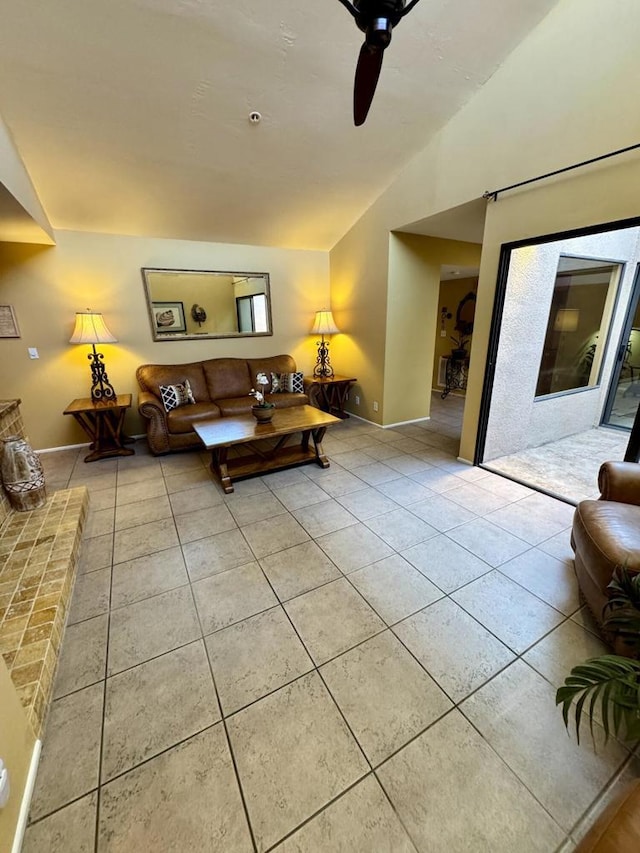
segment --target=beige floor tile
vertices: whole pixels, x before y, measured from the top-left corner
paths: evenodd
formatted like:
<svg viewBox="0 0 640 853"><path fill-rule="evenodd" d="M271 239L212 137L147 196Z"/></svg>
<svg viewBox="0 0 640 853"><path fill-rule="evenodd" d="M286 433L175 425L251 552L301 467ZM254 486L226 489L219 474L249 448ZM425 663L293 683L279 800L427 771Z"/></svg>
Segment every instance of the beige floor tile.
<svg viewBox="0 0 640 853"><path fill-rule="evenodd" d="M202 636L190 588L181 587L113 611L111 615L109 638L108 674L112 675L195 640Z"/></svg>
<svg viewBox="0 0 640 853"><path fill-rule="evenodd" d="M293 514L298 521L312 538L316 538L321 536L357 523L357 519L335 500L329 500L317 505L307 507L296 510Z"/></svg>
<svg viewBox="0 0 640 853"><path fill-rule="evenodd" d="M493 524L485 518L478 518L449 531L448 536L462 546L495 568L529 549L528 543Z"/></svg>
<svg viewBox="0 0 640 853"><path fill-rule="evenodd" d="M204 467L203 462L198 451L194 451L196 450L178 454L172 454L161 458L160 463L162 471L166 477L192 471L200 471Z"/></svg>
<svg viewBox="0 0 640 853"><path fill-rule="evenodd" d="M318 675L311 673L270 695L228 719L229 734L258 849L264 851L364 775L368 769L367 763Z"/></svg>
<svg viewBox="0 0 640 853"><path fill-rule="evenodd" d="M359 490L368 488L368 485L353 474L345 470L337 470L333 464L330 469L326 471L322 471L323 476L314 478L316 483L330 496L336 498Z"/></svg>
<svg viewBox="0 0 640 853"><path fill-rule="evenodd" d="M90 573L103 568L110 567L112 562L113 554L113 534L111 533L82 541L80 553L79 570L79 574Z"/></svg>
<svg viewBox="0 0 640 853"><path fill-rule="evenodd" d="M224 500L223 494L213 482L209 482L190 489L170 494L169 498L174 515L176 516L211 507L223 504Z"/></svg>
<svg viewBox="0 0 640 853"><path fill-rule="evenodd" d="M263 573L256 561L206 578L193 584L193 591L200 620L205 635L213 632L254 615L279 603Z"/></svg>
<svg viewBox="0 0 640 853"><path fill-rule="evenodd" d="M405 549L437 535L438 531L433 527L404 508L398 508L392 512L370 519L366 522L367 526L397 551Z"/></svg>
<svg viewBox="0 0 640 853"><path fill-rule="evenodd" d="M182 549L190 579L193 582L208 576L222 572L247 563L253 560L253 554L241 532L237 530L231 530L185 544Z"/></svg>
<svg viewBox="0 0 640 853"><path fill-rule="evenodd" d="M67 626L61 648L54 684L53 698L55 699L90 685L105 678L107 647L108 617L106 613L100 616Z"/></svg>
<svg viewBox="0 0 640 853"><path fill-rule="evenodd" d="M114 508L115 504L116 491L115 487L111 487L111 488L93 491L90 496L90 503L91 509L97 511Z"/></svg>
<svg viewBox="0 0 640 853"><path fill-rule="evenodd" d="M101 795L98 851L102 853L131 853L136 850L155 851L229 851L235 853L251 853L252 845L223 727L219 724L158 756L104 786Z"/></svg>
<svg viewBox="0 0 640 853"><path fill-rule="evenodd" d="M72 596L67 622L68 626L105 613L109 610L110 596L111 569L107 568L77 576Z"/></svg>
<svg viewBox="0 0 640 853"><path fill-rule="evenodd" d="M167 489L162 479L156 479L154 480L146 480L118 487L116 494L116 505L117 507L127 504L134 503L147 500L167 494Z"/></svg>
<svg viewBox="0 0 640 853"><path fill-rule="evenodd" d="M285 601L341 577L341 573L315 542L308 541L260 559L260 564L281 601Z"/></svg>
<svg viewBox="0 0 640 853"><path fill-rule="evenodd" d="M341 496L337 498L338 503L340 504L354 516L361 521L390 512L398 508L398 505L391 499L382 494L378 489L369 486L365 489L352 492Z"/></svg>
<svg viewBox="0 0 640 853"><path fill-rule="evenodd" d="M491 567L481 559L451 540L448 536L441 534L418 544L409 549L402 551L402 556L441 589L448 593L492 570Z"/></svg>
<svg viewBox="0 0 640 853"><path fill-rule="evenodd" d="M510 500L492 491L481 488L479 484L470 483L465 481L459 487L447 491L447 498L472 512L480 515L484 515L508 504Z"/></svg>
<svg viewBox="0 0 640 853"><path fill-rule="evenodd" d="M150 522L171 518L172 512L167 494L154 498L150 498L137 503L121 504L116 508L115 519L115 530L123 530Z"/></svg>
<svg viewBox="0 0 640 853"><path fill-rule="evenodd" d="M578 747L574 738L567 735L560 710L555 705L555 688L522 661L516 661L462 704L461 709L501 757L562 827L568 832L629 755L625 748L612 738L605 748L602 729L595 723L597 754L587 742Z"/></svg>
<svg viewBox="0 0 640 853"><path fill-rule="evenodd" d="M252 550L255 557L259 559L276 553L284 549L292 547L308 540L309 536L295 518L288 513L245 526L241 529ZM306 512L316 507L310 507L296 512ZM325 506L330 502L325 502L320 506Z"/></svg>
<svg viewBox="0 0 640 853"><path fill-rule="evenodd" d="M274 490L274 494L283 505L289 510L294 510L307 506L320 503L329 499L329 495L321 488L305 477L306 482L291 484Z"/></svg>
<svg viewBox="0 0 640 853"><path fill-rule="evenodd" d="M385 460L385 464L402 474L406 476L432 470L432 466L427 462L411 455L406 455L396 455Z"/></svg>
<svg viewBox="0 0 640 853"><path fill-rule="evenodd" d="M415 848L374 776L370 775L360 782L274 849L274 853L374 853L417 853Z"/></svg>
<svg viewBox="0 0 640 853"><path fill-rule="evenodd" d="M91 791L98 783L104 685L99 683L53 702L50 708L46 731L29 818L35 820L46 815Z"/></svg>
<svg viewBox="0 0 640 853"><path fill-rule="evenodd" d="M280 471L274 471L263 475L260 479L269 490L274 491L282 489L289 486L304 484L309 481L306 472L309 468L305 467L296 468Z"/></svg>
<svg viewBox="0 0 640 853"><path fill-rule="evenodd" d="M573 614L570 618L586 630L590 631L593 634L600 639L601 637L601 633L597 624L589 608L585 605Z"/></svg>
<svg viewBox="0 0 640 853"><path fill-rule="evenodd" d="M444 470L430 465L426 470L411 472L407 472L408 476L434 493L445 493L450 490L461 486L464 482L459 477Z"/></svg>
<svg viewBox="0 0 640 853"><path fill-rule="evenodd" d="M458 703L514 659L516 655L450 599L442 599L394 626L394 632L453 701Z"/></svg>
<svg viewBox="0 0 640 853"><path fill-rule="evenodd" d="M321 664L349 649L384 629L384 623L353 588L346 579L340 579L291 600L284 605L298 632L316 664Z"/></svg>
<svg viewBox="0 0 640 853"><path fill-rule="evenodd" d="M524 660L532 666L556 688L561 686L572 668L591 658L610 653L610 650L601 639L571 620L567 620L560 625L525 653Z"/></svg>
<svg viewBox="0 0 640 853"><path fill-rule="evenodd" d="M417 502L425 500L435 494L426 487L408 477L403 476L398 479L381 484L377 487L378 491L390 498L396 503L403 507L407 507Z"/></svg>
<svg viewBox="0 0 640 853"><path fill-rule="evenodd" d="M384 764L378 771L378 776L402 822L421 851L446 851L450 853L467 853L479 851L494 853L550 853L563 841L564 833L518 779L460 714L454 710ZM425 784L425 780L433 780L436 784Z"/></svg>
<svg viewBox="0 0 640 853"><path fill-rule="evenodd" d="M533 548L528 551L501 565L500 572L504 574L558 610L567 615L575 612L580 607L578 585L572 561L560 561L537 548Z"/></svg>
<svg viewBox="0 0 640 853"><path fill-rule="evenodd" d="M354 571L393 554L393 549L364 524L359 523L318 538L317 543L344 574Z"/></svg>
<svg viewBox="0 0 640 853"><path fill-rule="evenodd" d="M575 507L541 494L537 493L495 511L488 515L488 519L493 523L519 537L532 545L536 545L562 531L571 525Z"/></svg>
<svg viewBox="0 0 640 853"><path fill-rule="evenodd" d="M176 517L175 521L179 539L182 544L206 538L210 536L236 528L236 522L226 506L220 505L193 511Z"/></svg>
<svg viewBox="0 0 640 853"><path fill-rule="evenodd" d="M511 649L520 654L564 620L562 614L507 578L494 571L482 577L452 594L452 598L469 613Z"/></svg>
<svg viewBox="0 0 640 853"><path fill-rule="evenodd" d="M398 449L391 443L381 443L372 438L370 443L364 439L358 439L358 441L367 454L377 461L383 461L386 463L387 460L398 457Z"/></svg>
<svg viewBox="0 0 640 853"><path fill-rule="evenodd" d="M541 550L560 560L566 560L573 561L574 557L574 553L570 543L571 529L564 530L552 537L540 543L537 547Z"/></svg>
<svg viewBox="0 0 640 853"><path fill-rule="evenodd" d="M368 464L372 464L376 461L364 451L353 450L349 450L342 452L327 450L331 463L334 462L347 470L352 471L357 468Z"/></svg>
<svg viewBox="0 0 640 853"><path fill-rule="evenodd" d="M223 711L228 715L288 683L313 668L313 664L282 608L275 607L206 637L206 643Z"/></svg>
<svg viewBox="0 0 640 853"><path fill-rule="evenodd" d="M175 524L171 517L163 520L146 523L133 528L117 531L114 535L114 563L119 563L142 556L167 549L179 544Z"/></svg>
<svg viewBox="0 0 640 853"><path fill-rule="evenodd" d="M196 641L108 679L106 687L103 749L102 756L102 781L108 780L212 725L221 718L212 677L203 641Z"/></svg>
<svg viewBox="0 0 640 853"><path fill-rule="evenodd" d="M86 540L105 535L112 535L115 523L115 512L114 507L99 509L93 507L93 500L91 509L88 515L82 539Z"/></svg>
<svg viewBox="0 0 640 853"><path fill-rule="evenodd" d="M112 575L111 605L113 609L118 608L187 584L189 580L186 570L181 548L178 546L114 565Z"/></svg>
<svg viewBox="0 0 640 853"><path fill-rule="evenodd" d="M321 673L357 740L373 766L383 761L450 709L453 704L391 632L387 631L372 638L323 666Z"/></svg>
<svg viewBox="0 0 640 853"><path fill-rule="evenodd" d="M442 592L399 555L395 554L349 575L349 579L373 608L388 624L392 624L423 608L442 596Z"/></svg>
<svg viewBox="0 0 640 853"><path fill-rule="evenodd" d="M165 475L166 490L169 495L179 492L200 487L204 484L212 483L213 475L207 470L203 468L194 468L194 469L170 476Z"/></svg>
<svg viewBox="0 0 640 853"><path fill-rule="evenodd" d="M361 479L373 486L377 485L397 479L402 475L399 472L382 462L373 462L351 470Z"/></svg>
<svg viewBox="0 0 640 853"><path fill-rule="evenodd" d="M284 514L287 510L273 493L269 493L246 496L229 496L226 501L226 506L231 512L238 526L243 526Z"/></svg>
<svg viewBox="0 0 640 853"><path fill-rule="evenodd" d="M146 464L133 467L119 468L118 472L117 483L119 487L125 486L144 481L154 480L161 481L163 478L163 473L161 465L158 461L156 464Z"/></svg>
<svg viewBox="0 0 640 853"><path fill-rule="evenodd" d="M629 760L592 805L571 833L573 839L577 842L581 842L590 829L610 804L619 797L623 796L626 791L640 778L640 759L634 755Z"/></svg>
<svg viewBox="0 0 640 853"><path fill-rule="evenodd" d="M445 532L459 527L471 521L477 517L474 513L449 500L445 495L435 494L433 496L411 505L408 510L427 523L438 531Z"/></svg>
<svg viewBox="0 0 640 853"><path fill-rule="evenodd" d="M73 803L32 826L27 829L21 853L72 853L94 853L96 828L97 794L94 792Z"/></svg>

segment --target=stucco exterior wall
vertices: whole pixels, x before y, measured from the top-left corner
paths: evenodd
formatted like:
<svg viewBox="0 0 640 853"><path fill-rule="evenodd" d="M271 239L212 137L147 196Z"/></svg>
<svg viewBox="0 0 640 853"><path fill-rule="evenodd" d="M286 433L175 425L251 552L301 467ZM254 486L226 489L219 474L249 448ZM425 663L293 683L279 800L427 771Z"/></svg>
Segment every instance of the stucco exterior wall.
<svg viewBox="0 0 640 853"><path fill-rule="evenodd" d="M615 357L640 255L640 228L634 228L515 249L511 254L502 325L494 378L484 460L486 461L530 447L534 447L596 426L600 421L615 361ZM535 399L535 392L558 264L561 254L625 263L618 287L617 301L606 345L599 386L572 392L559 396Z"/></svg>

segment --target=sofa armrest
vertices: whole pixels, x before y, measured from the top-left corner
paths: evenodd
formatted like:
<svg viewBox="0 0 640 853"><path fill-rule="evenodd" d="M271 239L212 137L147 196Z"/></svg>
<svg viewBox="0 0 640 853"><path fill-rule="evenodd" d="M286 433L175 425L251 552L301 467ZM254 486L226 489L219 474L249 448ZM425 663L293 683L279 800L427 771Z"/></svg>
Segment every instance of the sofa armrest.
<svg viewBox="0 0 640 853"><path fill-rule="evenodd" d="M601 493L600 499L635 505L640 505L640 464L629 462L610 462L604 462L599 471L598 483Z"/></svg>
<svg viewBox="0 0 640 853"><path fill-rule="evenodd" d="M147 437L150 449L155 455L166 453L170 451L166 413L161 400L152 393L147 391L140 391L138 399L138 411L147 421Z"/></svg>

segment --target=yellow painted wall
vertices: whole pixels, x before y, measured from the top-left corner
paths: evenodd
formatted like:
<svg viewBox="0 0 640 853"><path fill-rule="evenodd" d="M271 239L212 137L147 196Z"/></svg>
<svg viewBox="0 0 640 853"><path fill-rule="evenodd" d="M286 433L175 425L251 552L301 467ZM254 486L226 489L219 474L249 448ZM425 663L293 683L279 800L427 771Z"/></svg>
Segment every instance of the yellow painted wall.
<svg viewBox="0 0 640 853"><path fill-rule="evenodd" d="M331 251L331 299L337 315L352 319L358 341L343 341L337 335L334 350L335 362L347 357L361 379L366 376L368 394L381 395L383 375L387 386L398 380L399 364L393 372L385 366L390 356L384 320L390 267L387 247L390 233L420 220L481 197L484 192L635 143L640 137L640 112L629 107L637 98L640 64L636 33L640 24L640 5L634 0L613 0L605 5L596 0L562 0L508 58L484 86L404 169ZM637 192L637 153L617 161L627 178L615 181L615 192L610 189L607 165L592 167L571 178L560 178L489 204L478 296L479 316L474 335L461 454L467 460L473 458L482 381L500 242L640 213ZM385 398L384 423L393 422Z"/></svg>
<svg viewBox="0 0 640 853"><path fill-rule="evenodd" d="M10 851L12 845L23 795L35 742L35 737L31 729L12 683L4 661L0 655L0 756L9 772L11 789L10 799L6 807L0 810L0 851Z"/></svg>
<svg viewBox="0 0 640 853"><path fill-rule="evenodd" d="M91 348L69 344L76 311L88 308L103 313L107 324L119 343L98 346L104 354L109 377L117 392L137 392L134 369L142 363L179 363L217 357L254 357L284 353L292 353L300 369L309 372L315 360L315 345L308 333L317 307L329 302L328 253L322 252L105 235L59 230L54 247L34 247L17 244L0 244L0 302L14 305L22 335L20 339L0 339L0 398L20 397L26 429L36 450L85 442L87 438L71 418L61 414L71 399L89 395L90 377L87 355ZM265 337L215 340L153 342L140 271L141 267L257 271L270 273L274 335ZM145 430L135 409L127 415L126 429L135 435ZM38 347L40 360L29 360L27 347Z"/></svg>
<svg viewBox="0 0 640 853"><path fill-rule="evenodd" d="M436 390L443 390L437 384L439 361L441 357L448 356L455 345L451 338L460 336L455 329L457 308L461 300L470 292L476 292L478 282L477 278L456 278L440 282L437 318L437 328L435 341L434 362L432 377L432 388ZM444 307L452 315L451 319L445 319L444 325L446 336L442 337L440 333L441 325L441 312Z"/></svg>
<svg viewBox="0 0 640 853"><path fill-rule="evenodd" d="M388 287L384 400L381 422L385 424L399 423L429 416L431 400L431 380L434 362L434 346L439 320L438 310L441 264L479 266L481 247L476 244L446 240L409 234L391 234L390 241L389 281Z"/></svg>

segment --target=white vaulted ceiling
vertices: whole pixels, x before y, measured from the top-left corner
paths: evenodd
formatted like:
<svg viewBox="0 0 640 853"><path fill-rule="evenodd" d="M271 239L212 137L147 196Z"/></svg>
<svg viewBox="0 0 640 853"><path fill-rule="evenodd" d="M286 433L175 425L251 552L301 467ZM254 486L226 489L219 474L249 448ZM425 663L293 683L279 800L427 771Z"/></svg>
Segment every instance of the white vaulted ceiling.
<svg viewBox="0 0 640 853"><path fill-rule="evenodd" d="M22 0L4 4L0 34L0 114L8 125L50 221L55 228L320 249L331 247L440 127L484 84L505 58L558 0L422 0L394 32L370 115L364 127L354 128L351 114L353 74L363 36L337 0ZM260 110L263 121L254 127L247 119L250 110Z"/></svg>

